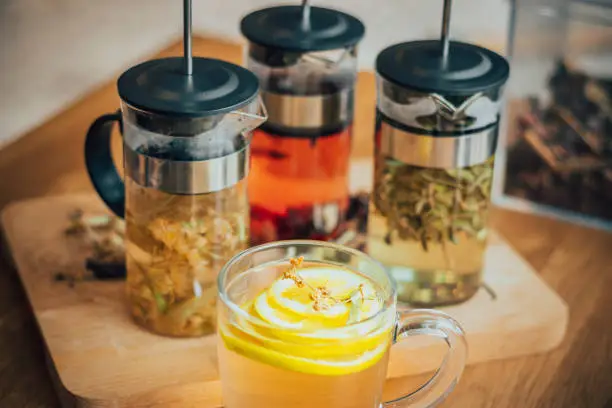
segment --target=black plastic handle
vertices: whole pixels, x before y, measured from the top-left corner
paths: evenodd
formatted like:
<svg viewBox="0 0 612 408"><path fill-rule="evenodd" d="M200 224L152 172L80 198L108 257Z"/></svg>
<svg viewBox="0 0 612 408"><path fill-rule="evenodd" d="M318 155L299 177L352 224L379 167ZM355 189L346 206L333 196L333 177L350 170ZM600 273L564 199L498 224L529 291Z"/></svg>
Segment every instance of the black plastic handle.
<svg viewBox="0 0 612 408"><path fill-rule="evenodd" d="M87 169L91 180L96 190L102 199L111 210L118 216L123 218L125 213L125 186L114 164L111 153L111 135L114 122L118 122L121 127L121 116L119 112L103 115L95 120L90 127L87 133L85 144L85 160Z"/></svg>

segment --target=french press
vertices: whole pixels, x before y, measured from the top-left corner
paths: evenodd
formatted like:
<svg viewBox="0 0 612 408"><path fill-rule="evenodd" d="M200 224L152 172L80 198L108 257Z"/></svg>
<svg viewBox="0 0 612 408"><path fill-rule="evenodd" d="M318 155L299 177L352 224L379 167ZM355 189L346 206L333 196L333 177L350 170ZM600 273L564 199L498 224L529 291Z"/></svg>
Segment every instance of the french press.
<svg viewBox="0 0 612 408"><path fill-rule="evenodd" d="M365 33L364 25L356 18L340 11L312 6L305 0L302 5L290 5L261 9L247 15L241 22L241 31L248 40L247 65L260 79L263 100L267 108L269 117L265 125L254 132L252 147L252 168L249 182L251 210L251 237L254 244L281 239L304 238L326 240L339 236L345 227L345 216L349 205L348 178L353 112L354 89L357 73L357 45Z"/></svg>
<svg viewBox="0 0 612 408"><path fill-rule="evenodd" d="M185 0L185 56L151 60L132 67L121 75L117 84L121 102L121 114L104 115L93 123L87 135L85 149L86 164L93 184L100 196L115 213L126 220L126 244L127 290L130 309L136 322L156 333L172 336L197 336L215 332L215 276L226 261L248 245L249 211L246 180L249 169L251 131L265 120L258 98L258 81L255 75L242 67L216 59L191 57L191 1ZM112 162L109 143L113 122L121 124L123 136L124 182L119 176Z"/></svg>
<svg viewBox="0 0 612 408"><path fill-rule="evenodd" d="M449 36L451 1L445 0L441 40L415 41L391 45L378 55L376 63L378 99L375 144L375 164L374 187L368 220L368 251L389 267L398 284L398 299L416 306L434 306L461 302L471 297L480 287L486 241L494 156L497 145L503 86L509 77L509 65L503 57L489 50L472 44L450 41Z"/></svg>

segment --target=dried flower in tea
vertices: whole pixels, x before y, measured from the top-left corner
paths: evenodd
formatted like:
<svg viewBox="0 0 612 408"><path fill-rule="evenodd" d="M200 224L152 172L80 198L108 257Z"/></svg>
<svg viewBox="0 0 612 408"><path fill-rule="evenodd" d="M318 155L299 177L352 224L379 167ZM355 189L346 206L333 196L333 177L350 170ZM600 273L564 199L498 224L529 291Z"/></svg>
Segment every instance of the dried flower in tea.
<svg viewBox="0 0 612 408"><path fill-rule="evenodd" d="M331 291L326 284L314 287L305 280L299 273L299 269L303 264L305 258L301 257L290 259L290 267L282 274L281 278L293 280L298 288L308 287L309 292L309 296L312 301L312 307L314 311L324 311L337 304L353 302L358 294L361 302L371 298L365 296L363 282L343 296L333 296Z"/></svg>
<svg viewBox="0 0 612 408"><path fill-rule="evenodd" d="M158 333L173 336L196 336L213 333L215 329L216 306L216 293L215 278L222 265L237 252L246 248L248 239L248 206L244 181L232 187L220 191L198 195L173 195L154 189L149 189L127 180L127 235L128 294L133 315L140 324Z"/></svg>

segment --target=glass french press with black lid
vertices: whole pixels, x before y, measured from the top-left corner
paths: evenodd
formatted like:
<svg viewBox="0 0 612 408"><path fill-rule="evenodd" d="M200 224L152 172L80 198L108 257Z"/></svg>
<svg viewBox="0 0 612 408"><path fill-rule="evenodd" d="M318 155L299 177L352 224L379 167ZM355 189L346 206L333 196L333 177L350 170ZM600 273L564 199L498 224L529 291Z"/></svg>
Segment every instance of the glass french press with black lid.
<svg viewBox="0 0 612 408"><path fill-rule="evenodd" d="M245 16L241 23L241 31L248 41L247 67L258 76L262 89L262 97L269 115L267 122L254 133L252 148L252 169L249 182L251 210L251 231L252 243L257 244L276 240L300 238L331 240L338 238L346 228L346 214L349 203L349 163L352 134L354 91L357 74L357 46L365 31L364 25L355 17L336 10L312 6L306 0L300 5L287 5L260 9Z"/></svg>
<svg viewBox="0 0 612 408"><path fill-rule="evenodd" d="M215 329L216 275L225 262L249 244L249 208L247 194L251 131L265 120L265 111L258 98L258 79L249 71L236 65L216 59L191 57L190 21L191 3L186 0L185 56L152 60L132 67L122 74L117 82L121 102L121 113L102 116L93 123L87 135L85 155L88 170L96 190L109 207L126 221L127 294L131 313L138 323L156 333L172 336L196 336L213 333ZM109 141L113 122L119 122L122 126L124 154L124 183L114 167L110 153Z"/></svg>
<svg viewBox="0 0 612 408"><path fill-rule="evenodd" d="M392 45L379 54L376 62L378 99L375 144L375 164L374 187L368 220L368 251L388 267L398 284L398 299L412 305L429 307L457 303L472 297L481 285L494 159L497 142L502 101L502 89L509 76L509 65L502 56L479 46L449 40L451 1L445 0L442 40L413 41Z"/></svg>

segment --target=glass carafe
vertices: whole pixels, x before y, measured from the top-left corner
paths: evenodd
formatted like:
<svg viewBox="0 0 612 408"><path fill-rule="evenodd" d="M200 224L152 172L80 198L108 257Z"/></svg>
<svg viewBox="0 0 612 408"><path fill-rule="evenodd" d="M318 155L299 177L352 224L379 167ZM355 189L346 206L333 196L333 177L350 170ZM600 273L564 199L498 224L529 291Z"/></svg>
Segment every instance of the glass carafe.
<svg viewBox="0 0 612 408"><path fill-rule="evenodd" d="M252 148L252 171L250 176L251 240L256 244L282 239L305 238L324 240L336 239L346 228L345 221L349 202L348 175L352 134L354 89L357 73L357 44L364 34L364 25L354 17L336 10L305 5L272 7L254 11L242 20L241 29L248 41L247 66L258 76L262 89L262 97L269 113L268 122L254 132Z"/></svg>
<svg viewBox="0 0 612 408"><path fill-rule="evenodd" d="M457 303L471 298L480 287L486 243L494 154L497 144L502 88L510 70L504 58L486 49L466 43L450 42L448 61L443 65L440 41L415 41L391 46L381 52L377 60L377 123L375 139L375 164L374 187L368 221L368 251L388 267L398 283L398 299L412 305L435 306Z"/></svg>
<svg viewBox="0 0 612 408"><path fill-rule="evenodd" d="M93 183L100 195L113 211L126 219L127 296L130 310L136 322L154 332L171 336L195 336L213 333L215 329L216 275L225 262L249 244L249 208L247 193L251 131L265 119L265 113L259 114L262 106L257 96L257 79L245 69L220 61L195 58L191 88L178 88L183 102L165 98L169 93L149 94L154 85L176 89L176 85L171 82L181 59L158 60L142 64L127 71L119 80L118 86L121 99L121 114L102 116L91 126L86 143L86 160ZM113 120L121 122L124 145L124 183L118 176L109 153L108 141ZM142 85L143 73L148 73L149 86L144 90Z"/></svg>

